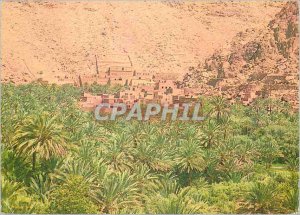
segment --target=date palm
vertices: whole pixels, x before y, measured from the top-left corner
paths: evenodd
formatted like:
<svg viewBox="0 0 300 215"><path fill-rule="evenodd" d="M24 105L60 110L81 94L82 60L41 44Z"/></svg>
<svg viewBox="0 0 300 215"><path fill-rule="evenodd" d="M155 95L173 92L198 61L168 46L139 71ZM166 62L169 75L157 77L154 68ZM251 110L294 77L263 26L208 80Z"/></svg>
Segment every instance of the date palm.
<svg viewBox="0 0 300 215"><path fill-rule="evenodd" d="M290 213L296 212L299 207L299 194L298 183L299 177L298 172L294 171L296 172L292 172L288 180L288 183L283 188L285 192L286 197L284 201L284 206L290 210Z"/></svg>
<svg viewBox="0 0 300 215"><path fill-rule="evenodd" d="M26 190L22 183L10 181L2 177L1 186L1 211L5 213L32 213L34 209L35 204L29 196L27 195Z"/></svg>
<svg viewBox="0 0 300 215"><path fill-rule="evenodd" d="M66 154L67 146L66 142L66 138L63 131L63 127L55 122L55 118L48 115L48 114L43 113L40 115L26 118L24 123L17 127L13 144L13 148L20 154L27 156L32 156L32 170L35 170L37 154L40 158L48 160L52 157L62 156Z"/></svg>
<svg viewBox="0 0 300 215"><path fill-rule="evenodd" d="M181 172L186 172L188 175L188 181L190 185L192 173L195 171L200 171L204 170L205 166L205 161L203 157L203 153L198 142L194 141L183 141L180 147L178 152L177 163L178 167Z"/></svg>
<svg viewBox="0 0 300 215"><path fill-rule="evenodd" d="M163 148L162 149L160 144L159 146L155 141L151 141L147 142L148 141L138 143L136 147L134 148L132 153L135 161L138 163L143 164L147 166L151 169L155 171L165 171L165 172L171 169L173 164L172 157L172 153Z"/></svg>
<svg viewBox="0 0 300 215"><path fill-rule="evenodd" d="M93 183L99 175L96 168L100 168L102 164L102 159L101 161L100 159L98 164L94 163L91 161L89 162L80 160L80 159L75 160L71 160L71 158L66 158L68 159L65 159L62 165L56 171L53 175L53 179L54 178L59 181L66 181L69 176L72 175L77 175L82 177L85 182L89 183Z"/></svg>
<svg viewBox="0 0 300 215"><path fill-rule="evenodd" d="M209 120L203 127L202 132L203 134L201 140L202 140L205 147L208 148L213 148L211 147L218 144L220 131L219 132L220 127L216 122Z"/></svg>
<svg viewBox="0 0 300 215"><path fill-rule="evenodd" d="M268 168L270 168L273 163L278 157L282 157L282 154L277 143L276 142L271 136L263 136L259 141L257 145L258 145L259 143L258 150L259 148L260 158L266 166Z"/></svg>
<svg viewBox="0 0 300 215"><path fill-rule="evenodd" d="M46 202L48 199L49 195L53 188L54 187L52 181L51 183L51 179L46 175L45 175L40 174L35 177L32 177L31 180L30 185L30 189L31 193L35 194L44 202Z"/></svg>
<svg viewBox="0 0 300 215"><path fill-rule="evenodd" d="M135 173L135 180L136 180L138 184L139 192L142 193L147 192L147 191L152 189L152 186L153 184L157 184L157 180L158 178L156 174L152 173L150 168L145 165L134 165L133 170Z"/></svg>
<svg viewBox="0 0 300 215"><path fill-rule="evenodd" d="M211 111L211 114L216 115L217 120L219 121L221 118L222 117L229 114L229 107L228 103L225 98L218 96L219 97L214 97L211 102L213 107Z"/></svg>
<svg viewBox="0 0 300 215"><path fill-rule="evenodd" d="M153 183L151 191L154 195L158 194L163 197L166 197L170 195L171 194L177 194L180 192L181 188L177 181L176 182L176 177L169 173L165 175L161 175L159 179L154 183Z"/></svg>
<svg viewBox="0 0 300 215"><path fill-rule="evenodd" d="M269 213L274 210L276 206L275 204L276 204L274 200L278 193L277 194L276 186L274 183L256 182L252 187L250 190L248 197L247 195L247 200L248 208L251 212L256 213Z"/></svg>
<svg viewBox="0 0 300 215"><path fill-rule="evenodd" d="M215 169L221 172L221 178L226 179L236 179L241 178L251 172L255 158L259 155L255 148L250 138L246 136L240 135L229 139L226 143L220 146L217 151L219 156L218 163Z"/></svg>
<svg viewBox="0 0 300 215"><path fill-rule="evenodd" d="M147 205L147 213L152 214L195 214L202 213L204 212L203 207L201 204L194 204L193 200L189 195L189 188L185 188L181 190L180 190L178 194L173 193L167 196L168 197L163 197L159 195L154 196L147 201L149 201Z"/></svg>
<svg viewBox="0 0 300 215"><path fill-rule="evenodd" d="M138 182L134 181L134 176L129 174L127 171L122 173L115 173L107 175L100 183L99 186L93 187L92 192L92 197L98 204L101 212L111 214L116 212L120 209L125 207L129 207L137 203L138 197Z"/></svg>
<svg viewBox="0 0 300 215"><path fill-rule="evenodd" d="M228 136L232 134L231 130L232 131L233 130L231 125L232 123L231 119L229 119L231 118L227 116L222 118L219 120L219 124L221 131L222 129L223 137L224 142Z"/></svg>
<svg viewBox="0 0 300 215"><path fill-rule="evenodd" d="M2 177L1 190L1 199L2 211L4 212L11 213L15 212L13 211L13 207L12 205L20 194L25 191L25 190L21 183L13 182L11 182L7 180Z"/></svg>
<svg viewBox="0 0 300 215"><path fill-rule="evenodd" d="M108 163L113 170L122 171L130 169L132 157L130 153L129 147L130 147L132 141L130 137L126 136L126 134L125 133L121 133L119 134L115 134L110 137L108 142L106 142L101 153L102 153L102 157L104 157L106 162Z"/></svg>

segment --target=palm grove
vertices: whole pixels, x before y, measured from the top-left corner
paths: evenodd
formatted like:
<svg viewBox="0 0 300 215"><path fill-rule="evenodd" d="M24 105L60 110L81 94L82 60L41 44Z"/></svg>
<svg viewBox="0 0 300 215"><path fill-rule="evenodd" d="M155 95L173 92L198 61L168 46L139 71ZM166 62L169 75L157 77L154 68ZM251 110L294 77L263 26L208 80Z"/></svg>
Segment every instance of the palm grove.
<svg viewBox="0 0 300 215"><path fill-rule="evenodd" d="M223 97L202 98L206 120L202 122L189 122L152 120L151 122L126 121L121 118L116 121L99 122L94 120L93 114L79 109L77 105L81 93L81 89L66 85L61 86L32 83L18 86L7 84L2 85L2 150L2 211L8 213L149 213L171 214L220 213L291 213L298 210L298 113L292 110L287 103L269 99L257 99L250 107L239 104L229 105ZM118 90L104 86L96 89L105 92Z"/></svg>

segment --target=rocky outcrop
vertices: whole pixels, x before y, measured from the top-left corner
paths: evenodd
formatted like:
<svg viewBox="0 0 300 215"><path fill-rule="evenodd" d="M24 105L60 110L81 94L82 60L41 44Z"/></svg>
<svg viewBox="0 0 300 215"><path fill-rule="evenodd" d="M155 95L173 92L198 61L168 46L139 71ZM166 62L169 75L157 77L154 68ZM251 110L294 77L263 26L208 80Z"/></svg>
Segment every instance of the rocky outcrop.
<svg viewBox="0 0 300 215"><path fill-rule="evenodd" d="M220 94L226 96L229 100L233 101L239 98L248 105L254 99L259 96L276 98L284 100L287 98L290 103L296 108L298 107L298 64L299 46L298 17L298 6L296 2L288 2L269 24L265 29L255 30L257 29L249 29L244 32L239 32L232 40L229 51L223 50L219 50L214 54L196 67L192 67L190 72L187 73L180 85L197 87L202 86L207 90L207 85L211 95ZM198 92L202 94L208 92Z"/></svg>

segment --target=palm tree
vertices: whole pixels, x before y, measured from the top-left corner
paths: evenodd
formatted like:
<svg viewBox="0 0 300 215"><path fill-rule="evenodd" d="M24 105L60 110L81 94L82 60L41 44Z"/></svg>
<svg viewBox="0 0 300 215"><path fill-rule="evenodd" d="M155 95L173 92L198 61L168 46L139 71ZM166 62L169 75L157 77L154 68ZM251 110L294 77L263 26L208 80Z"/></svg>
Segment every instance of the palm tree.
<svg viewBox="0 0 300 215"><path fill-rule="evenodd" d="M290 210L290 213L296 212L299 206L299 193L298 184L299 178L298 173L299 172L296 171L292 172L287 182L289 182L283 188L283 192L281 193L284 193L285 197L283 202L284 208ZM285 211L287 210L283 210Z"/></svg>
<svg viewBox="0 0 300 215"><path fill-rule="evenodd" d="M232 124L230 117L226 116L226 117L221 118L219 122L220 127L223 133L223 140L227 140L226 139L228 136L228 134L231 134L232 128L231 124Z"/></svg>
<svg viewBox="0 0 300 215"><path fill-rule="evenodd" d="M290 211L290 213L296 213L298 209L299 205L299 193L297 188L295 189L291 189L286 192L286 198L284 202L285 207L289 209Z"/></svg>
<svg viewBox="0 0 300 215"><path fill-rule="evenodd" d="M218 142L219 137L218 137L220 132L219 131L220 126L215 122L210 120L203 126L202 132L203 134L201 140L202 138L203 143L206 148L211 148L212 146L217 144Z"/></svg>
<svg viewBox="0 0 300 215"><path fill-rule="evenodd" d="M252 107L256 113L263 112L265 112L267 108L266 109L267 104L266 106L266 102L265 100L261 98L259 98L255 99L252 103Z"/></svg>
<svg viewBox="0 0 300 215"><path fill-rule="evenodd" d="M98 173L97 169L101 167L102 167L103 161L99 159L99 163L95 164L91 161L90 162L86 161L83 161L79 159L77 160L73 160L70 158L66 158L63 163L55 172L52 176L56 179L60 181L66 181L69 176L72 175L77 175L82 177L84 181L88 183L92 183L100 176Z"/></svg>
<svg viewBox="0 0 300 215"><path fill-rule="evenodd" d="M266 99L258 98L251 104L252 108L252 112L250 112L249 116L254 119L255 124L258 126L264 126L263 122L266 121L266 116L268 116L269 107Z"/></svg>
<svg viewBox="0 0 300 215"><path fill-rule="evenodd" d="M32 213L34 208L35 204L29 196L27 195L25 187L20 183L7 180L6 179L2 177L1 186L1 207L2 205L1 211L7 213Z"/></svg>
<svg viewBox="0 0 300 215"><path fill-rule="evenodd" d="M178 138L182 139L183 140L194 140L199 138L199 130L198 130L196 125L190 124L186 125L185 126L185 127L181 130L179 134L177 134Z"/></svg>
<svg viewBox="0 0 300 215"><path fill-rule="evenodd" d="M259 150L260 154L260 158L266 166L269 169L277 157L282 157L282 153L279 148L278 144L276 142L271 136L267 135L265 135L265 136L259 139L257 143Z"/></svg>
<svg viewBox="0 0 300 215"><path fill-rule="evenodd" d="M211 149L209 150L205 150L204 153L204 158L206 162L206 167L204 171L205 177L210 183L218 181L219 177L218 173L216 169L219 162L219 153L215 150Z"/></svg>
<svg viewBox="0 0 300 215"><path fill-rule="evenodd" d="M224 116L229 114L229 107L228 103L225 98L218 96L216 97L214 97L211 102L213 106L211 113L216 115L218 122L220 119L220 118Z"/></svg>
<svg viewBox="0 0 300 215"><path fill-rule="evenodd" d="M274 212L274 210L276 206L276 201L274 201L274 200L277 195L276 184L272 183L260 182L256 182L252 187L246 199L249 211L253 213L267 213Z"/></svg>
<svg viewBox="0 0 300 215"><path fill-rule="evenodd" d="M177 194L171 194L166 197L163 197L159 195L156 195L149 199L147 203L147 213L152 214L196 214L205 212L205 210L207 206L204 204L195 203L193 199L189 196L189 188L184 188Z"/></svg>
<svg viewBox="0 0 300 215"><path fill-rule="evenodd" d="M149 167L151 169L155 171L169 171L172 167L173 163L171 153L164 148L161 147L164 145L159 145L153 140L151 141L145 141L137 143L137 146L132 150L133 156L135 161L145 165Z"/></svg>
<svg viewBox="0 0 300 215"><path fill-rule="evenodd" d="M133 171L135 172L134 177L138 184L139 192L142 193L146 192L149 190L151 190L153 184L156 184L158 178L156 174L152 173L150 168L145 165L139 165L137 164L132 167L134 168Z"/></svg>
<svg viewBox="0 0 300 215"><path fill-rule="evenodd" d="M108 142L106 143L102 149L102 155L105 159L106 162L110 165L112 169L119 171L128 170L129 168L130 170L132 157L129 149L131 145L132 139L131 141L131 137L127 137L125 133L118 133L120 134L115 134L111 136Z"/></svg>
<svg viewBox="0 0 300 215"><path fill-rule="evenodd" d="M115 173L107 175L100 183L99 186L93 187L92 192L92 196L95 201L99 204L100 210L101 212L110 214L114 213L120 209L126 207L130 207L134 205L138 202L138 182L134 181L134 176L129 174L127 171L122 173Z"/></svg>
<svg viewBox="0 0 300 215"><path fill-rule="evenodd" d="M53 184L48 176L49 175L44 175L40 174L35 177L33 177L31 178L30 187L30 191L38 196L44 202L46 202L48 199L49 195L53 188L54 187Z"/></svg>
<svg viewBox="0 0 300 215"><path fill-rule="evenodd" d="M18 126L16 130L14 143L13 144L13 148L15 148L18 153L23 155L32 156L32 170L35 171L36 162L36 158L38 154L42 159L50 160L49 159L54 156L62 156L66 154L67 147L65 135L63 131L63 127L55 122L55 117L50 118L48 114L43 113L40 115L27 118L22 125Z"/></svg>
<svg viewBox="0 0 300 215"><path fill-rule="evenodd" d="M190 185L192 173L195 171L200 171L204 170L205 166L205 161L203 157L203 153L201 149L199 144L195 141L183 141L178 151L177 163L178 167L181 172L185 172L189 175L188 181Z"/></svg>
<svg viewBox="0 0 300 215"><path fill-rule="evenodd" d="M221 174L221 178L228 180L234 179L235 180L243 177L251 172L255 158L258 156L258 152L257 152L251 139L246 136L240 135L232 138L227 141L226 144L221 145L217 150L219 157L218 166L217 164L216 168Z"/></svg>
<svg viewBox="0 0 300 215"><path fill-rule="evenodd" d="M177 194L180 192L181 188L174 175L171 174L173 173L168 173L166 174L160 175L159 179L153 183L152 182L151 191L151 195L155 195L159 194L160 196L165 197L169 196L171 194Z"/></svg>
<svg viewBox="0 0 300 215"><path fill-rule="evenodd" d="M7 150L7 148L3 148L1 154L1 173L8 179L19 181L23 181L26 183L30 182L29 181L27 176L30 174L31 170L31 164L27 161L26 157L21 157L16 155L16 153L12 150Z"/></svg>

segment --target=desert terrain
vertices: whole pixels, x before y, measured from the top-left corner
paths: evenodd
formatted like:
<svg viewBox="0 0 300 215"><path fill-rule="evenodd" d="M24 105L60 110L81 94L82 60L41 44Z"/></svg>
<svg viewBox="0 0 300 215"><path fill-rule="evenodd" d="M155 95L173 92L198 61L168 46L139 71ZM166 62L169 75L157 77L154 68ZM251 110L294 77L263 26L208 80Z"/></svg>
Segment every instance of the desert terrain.
<svg viewBox="0 0 300 215"><path fill-rule="evenodd" d="M20 84L42 79L51 83L56 83L60 84L72 82L78 74L95 72L95 55L101 64L101 59L118 60L118 55L128 55L131 59L135 69L142 72L165 73L173 73L180 77L188 71L189 67L198 65L199 62L210 56L218 49L226 50L230 48L230 42L235 35L248 29L265 29L269 22L282 7L284 2L262 2L258 1L244 2L224 2L216 1L198 2L188 1L183 3L152 1L131 1L53 2L43 2L39 3L29 1L25 3L15 2L2 2L1 26L2 36L2 52L1 81Z"/></svg>

